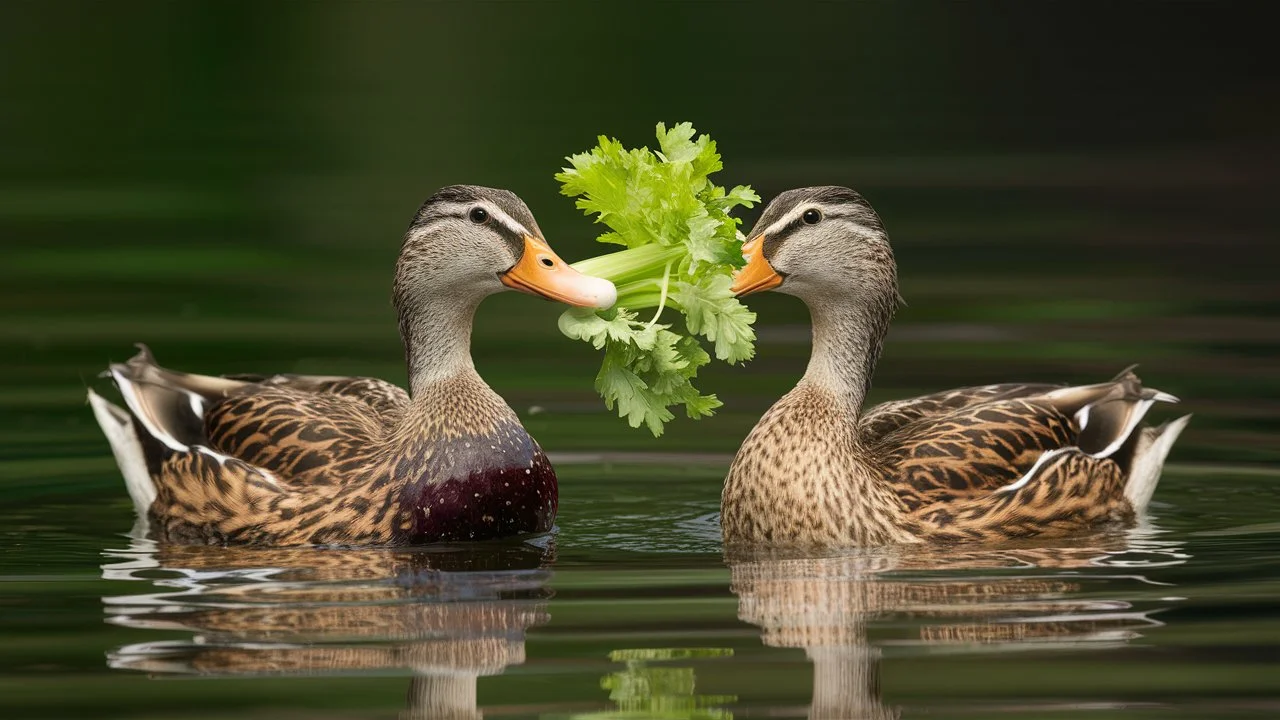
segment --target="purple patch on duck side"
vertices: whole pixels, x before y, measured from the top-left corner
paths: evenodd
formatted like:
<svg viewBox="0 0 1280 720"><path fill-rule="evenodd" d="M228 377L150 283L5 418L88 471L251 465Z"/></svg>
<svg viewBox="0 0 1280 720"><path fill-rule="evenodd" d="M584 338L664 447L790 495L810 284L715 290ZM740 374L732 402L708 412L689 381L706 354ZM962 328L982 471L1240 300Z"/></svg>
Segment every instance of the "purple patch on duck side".
<svg viewBox="0 0 1280 720"><path fill-rule="evenodd" d="M410 514L409 528L399 531L396 541L405 544L418 544L431 542L481 540L550 531L558 508L558 482L553 468L541 450L534 446L524 462L514 463L504 457L499 465L468 471L466 475L454 474L446 480L419 481L406 487L402 496L402 511Z"/></svg>

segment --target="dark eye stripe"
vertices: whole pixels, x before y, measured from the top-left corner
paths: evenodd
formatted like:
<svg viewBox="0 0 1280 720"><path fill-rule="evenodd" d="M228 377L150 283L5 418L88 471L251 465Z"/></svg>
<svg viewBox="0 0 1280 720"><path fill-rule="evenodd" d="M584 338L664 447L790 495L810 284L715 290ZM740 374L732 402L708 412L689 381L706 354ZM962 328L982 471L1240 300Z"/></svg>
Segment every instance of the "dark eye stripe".
<svg viewBox="0 0 1280 720"><path fill-rule="evenodd" d="M790 221L777 232L771 235L766 235L763 245L762 252L765 259L771 262L782 239L788 236L798 228L804 225L802 217L796 217Z"/></svg>
<svg viewBox="0 0 1280 720"><path fill-rule="evenodd" d="M500 219L495 217L491 217L491 221L484 226L489 228L498 234L509 247L517 262L523 256L525 243L523 234L510 228L507 224Z"/></svg>

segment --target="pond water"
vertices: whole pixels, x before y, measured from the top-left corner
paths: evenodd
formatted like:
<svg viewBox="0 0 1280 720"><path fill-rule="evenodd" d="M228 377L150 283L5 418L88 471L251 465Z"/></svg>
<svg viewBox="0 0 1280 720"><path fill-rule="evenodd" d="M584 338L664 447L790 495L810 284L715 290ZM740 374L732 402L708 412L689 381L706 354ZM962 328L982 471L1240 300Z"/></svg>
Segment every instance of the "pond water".
<svg viewBox="0 0 1280 720"><path fill-rule="evenodd" d="M1277 511L1273 476L1233 469L1170 468L1151 521L1126 533L1039 544L959 551L877 550L811 555L721 556L715 523L722 464L715 456L655 464L633 454L616 458L561 457L564 503L557 534L528 542L397 550L241 549L166 547L122 536L131 521L123 503L68 497L0 513L6 545L0 624L0 685L6 717L641 718L807 717L811 718L968 717L1275 717L1280 625L1274 606L1280 583L1279 525L1255 520Z"/></svg>

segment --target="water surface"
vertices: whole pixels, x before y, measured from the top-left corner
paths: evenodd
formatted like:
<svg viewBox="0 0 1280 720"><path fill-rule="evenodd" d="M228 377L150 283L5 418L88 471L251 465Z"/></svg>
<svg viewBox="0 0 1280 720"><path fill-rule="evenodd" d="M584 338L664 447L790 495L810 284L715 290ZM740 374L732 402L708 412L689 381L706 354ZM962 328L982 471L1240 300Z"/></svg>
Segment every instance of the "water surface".
<svg viewBox="0 0 1280 720"><path fill-rule="evenodd" d="M1257 521L1260 513L1275 510L1274 477L1255 472L1175 467L1169 471L1150 522L1127 532L997 548L872 550L817 554L721 555L715 517L722 466L711 458L680 465L562 458L564 504L557 534L525 542L404 549L244 549L164 547L125 536L131 520L125 503L106 499L45 502L2 513L6 542L0 683L10 717L382 717L637 718L1005 716L1272 717L1278 708L1274 683L1280 628L1272 608L1280 583L1277 524Z"/></svg>

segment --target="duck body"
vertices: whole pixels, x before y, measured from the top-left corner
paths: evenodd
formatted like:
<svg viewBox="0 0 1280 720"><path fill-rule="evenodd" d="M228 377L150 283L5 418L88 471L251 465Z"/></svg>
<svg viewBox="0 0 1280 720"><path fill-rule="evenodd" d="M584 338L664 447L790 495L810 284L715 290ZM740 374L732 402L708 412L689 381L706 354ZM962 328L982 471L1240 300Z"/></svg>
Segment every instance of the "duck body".
<svg viewBox="0 0 1280 720"><path fill-rule="evenodd" d="M991 542L1035 536L1056 536L1133 520L1151 499L1165 457L1190 416L1153 428L1140 425L1152 404L1177 398L1145 387L1129 368L1109 382L1077 387L1014 383L963 388L863 409L863 402L888 324L898 302L896 270L880 220L860 196L846 188L808 188L784 193L767 208L744 249L749 261L734 283L739 295L775 287L803 298L813 315L813 352L803 380L766 413L744 441L730 468L722 495L722 530L726 543L759 545L864 546L917 542Z"/></svg>
<svg viewBox="0 0 1280 720"><path fill-rule="evenodd" d="M522 203L508 192L462 186L446 189L429 200L410 230L398 264L396 297L410 370L411 392L374 378L285 375L212 377L161 368L144 345L136 356L107 370L126 401L122 408L91 392L89 400L113 450L146 533L164 543L233 545L400 545L487 539L550 531L557 511L558 489L554 468L512 410L475 372L469 353L470 325L476 304L519 269L519 290L552 285L555 298L584 305L612 303L611 284L574 273L546 247ZM489 229L500 248L473 273L477 287L430 291L442 278L422 277L423 268L441 269L467 262L456 245L435 255L421 247L449 228L450 219L474 217L479 206L490 220L502 213L502 226ZM515 250L501 253L507 235L525 238L536 258L526 263ZM465 241L482 229L453 222L454 233ZM549 281L537 273L560 272Z"/></svg>

